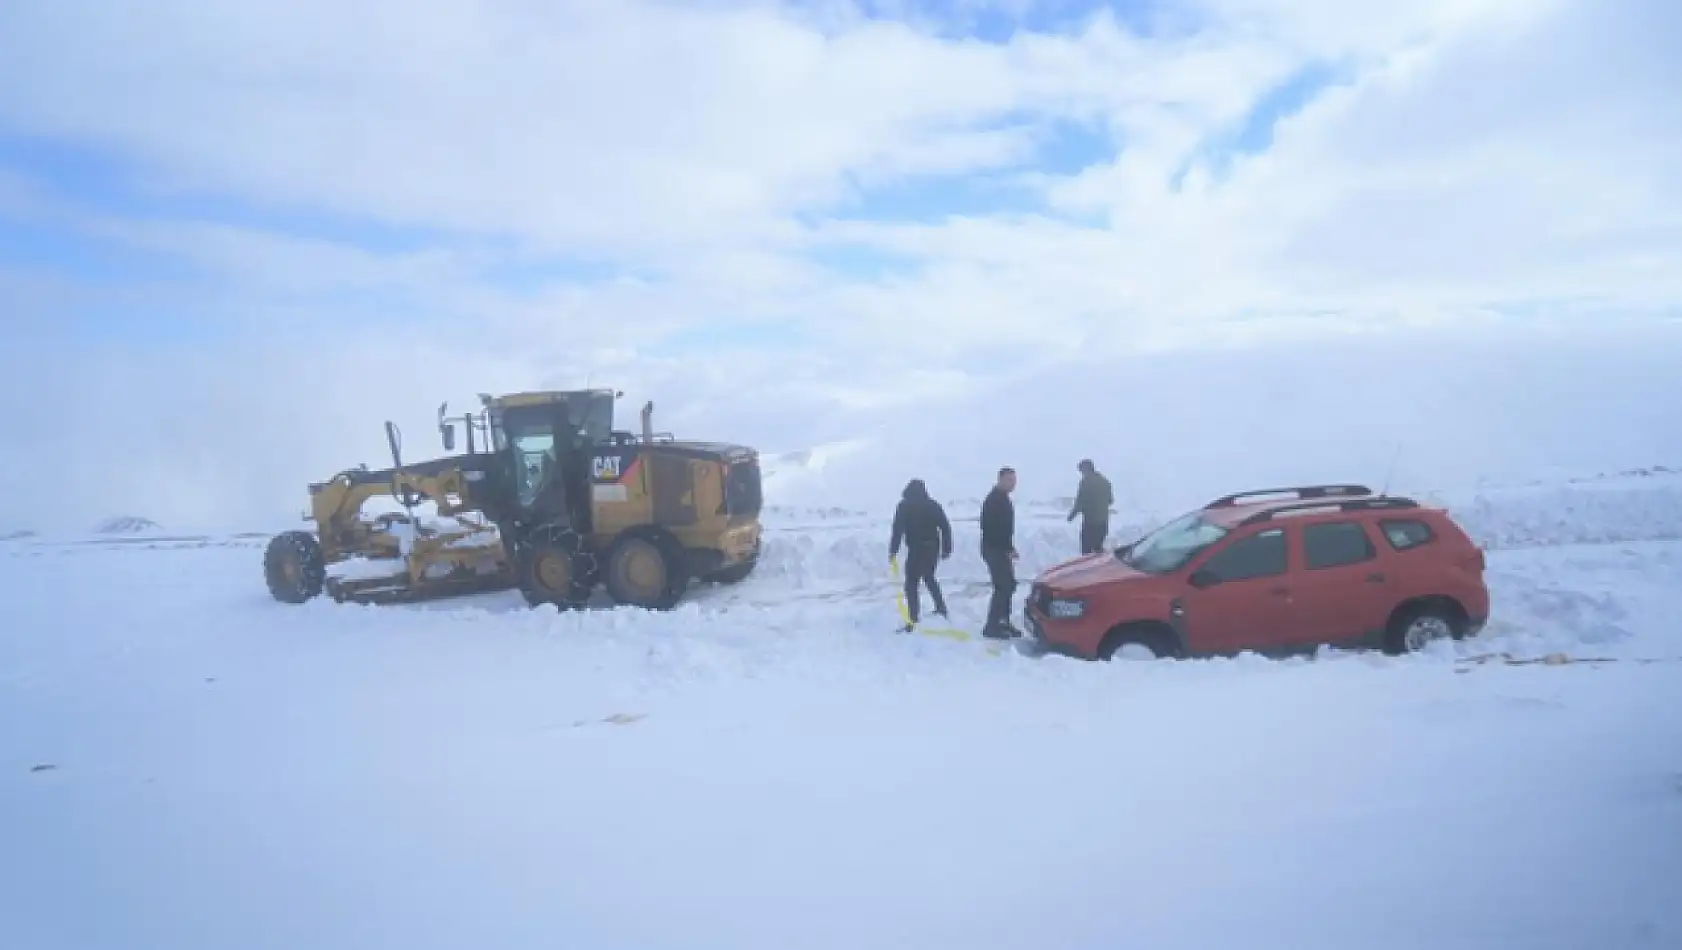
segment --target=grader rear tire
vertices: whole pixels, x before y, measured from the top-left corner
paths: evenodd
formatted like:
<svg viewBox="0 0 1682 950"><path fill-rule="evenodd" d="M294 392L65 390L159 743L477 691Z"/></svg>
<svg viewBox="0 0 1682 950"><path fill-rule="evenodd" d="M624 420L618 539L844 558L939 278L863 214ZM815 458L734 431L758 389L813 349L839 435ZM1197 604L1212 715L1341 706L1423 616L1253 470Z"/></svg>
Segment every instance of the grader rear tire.
<svg viewBox="0 0 1682 950"><path fill-rule="evenodd" d="M690 580L686 553L676 539L664 531L634 529L619 536L608 549L604 573L605 587L617 604L655 610L669 610L681 600Z"/></svg>

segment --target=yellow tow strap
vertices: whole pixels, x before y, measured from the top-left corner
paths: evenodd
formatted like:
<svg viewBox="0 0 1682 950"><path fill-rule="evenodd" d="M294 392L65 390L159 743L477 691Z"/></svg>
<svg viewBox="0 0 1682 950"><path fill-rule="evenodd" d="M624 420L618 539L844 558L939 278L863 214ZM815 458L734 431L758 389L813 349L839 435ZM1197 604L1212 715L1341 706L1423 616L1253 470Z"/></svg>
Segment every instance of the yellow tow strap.
<svg viewBox="0 0 1682 950"><path fill-rule="evenodd" d="M896 602L902 623L911 625L908 607L905 597L897 557L890 557L891 574L896 584ZM962 641L974 640L974 635L965 630L954 628L930 628L914 625L915 632Z"/></svg>

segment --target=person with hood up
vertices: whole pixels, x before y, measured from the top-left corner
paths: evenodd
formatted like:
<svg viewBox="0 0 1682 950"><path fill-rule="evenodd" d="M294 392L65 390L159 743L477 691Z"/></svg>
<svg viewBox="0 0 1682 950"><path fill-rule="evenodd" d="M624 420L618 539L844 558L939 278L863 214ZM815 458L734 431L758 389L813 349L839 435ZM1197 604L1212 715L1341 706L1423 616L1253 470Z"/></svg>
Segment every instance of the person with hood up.
<svg viewBox="0 0 1682 950"><path fill-rule="evenodd" d="M1072 508L1067 518L1071 523L1078 516L1082 518L1080 533L1080 547L1082 555L1101 552L1108 534L1110 508L1114 501L1111 485L1107 478L1097 471L1091 459L1082 459L1077 467L1081 476Z"/></svg>
<svg viewBox="0 0 1682 950"><path fill-rule="evenodd" d="M900 632L909 632L919 620L919 588L926 585L933 602L935 614L944 618L948 615L942 591L935 575L939 560L950 558L953 546L951 525L943 507L929 495L923 480L914 478L905 486L894 516L889 552L891 560L897 558L903 541L906 551L903 577L909 622Z"/></svg>

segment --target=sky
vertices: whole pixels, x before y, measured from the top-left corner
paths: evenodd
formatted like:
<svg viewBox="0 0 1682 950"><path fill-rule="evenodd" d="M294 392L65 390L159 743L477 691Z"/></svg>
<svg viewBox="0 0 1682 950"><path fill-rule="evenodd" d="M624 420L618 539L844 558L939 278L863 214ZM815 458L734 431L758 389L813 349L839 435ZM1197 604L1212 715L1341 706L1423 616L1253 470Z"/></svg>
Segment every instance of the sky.
<svg viewBox="0 0 1682 950"><path fill-rule="evenodd" d="M1390 333L1610 334L1675 326L1682 311L1682 65L1673 54L1682 8L1659 0L1423 0L1405 5L1307 0L803 0L503 0L417 5L385 0L161 0L142 6L67 0L13 0L0 30L0 387L14 413L7 454L49 462L6 465L0 527L137 512L177 523L265 517L302 507L304 482L383 454L382 419L398 419L415 454L439 449L429 421L440 401L464 407L477 392L593 384L624 388L627 415L652 398L662 428L789 451L928 413L933 405L985 405L1070 366Z"/></svg>

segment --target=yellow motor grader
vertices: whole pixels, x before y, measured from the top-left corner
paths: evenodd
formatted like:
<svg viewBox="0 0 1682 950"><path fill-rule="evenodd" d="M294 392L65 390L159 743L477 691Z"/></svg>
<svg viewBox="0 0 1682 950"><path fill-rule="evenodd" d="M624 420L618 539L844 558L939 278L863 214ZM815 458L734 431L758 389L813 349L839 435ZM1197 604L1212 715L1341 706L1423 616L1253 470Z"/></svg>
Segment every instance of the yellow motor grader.
<svg viewBox="0 0 1682 950"><path fill-rule="evenodd" d="M385 423L393 465L386 469L351 468L308 488L314 529L286 531L272 538L264 554L264 574L274 599L300 604L324 592L339 602L395 603L519 587L529 604L582 608L601 584L616 603L666 610L680 601L692 580L737 583L752 573L760 551L761 476L757 451L744 445L679 440L652 430L652 402L643 406L640 434L613 429L617 391L594 389L480 396L481 410L452 418L445 403L437 412L445 453L455 453L457 423L465 426L466 453L405 464L398 428ZM363 505L379 497L401 508L369 517ZM329 576L329 564L346 568Z"/></svg>

